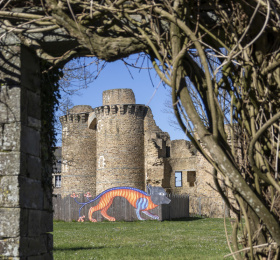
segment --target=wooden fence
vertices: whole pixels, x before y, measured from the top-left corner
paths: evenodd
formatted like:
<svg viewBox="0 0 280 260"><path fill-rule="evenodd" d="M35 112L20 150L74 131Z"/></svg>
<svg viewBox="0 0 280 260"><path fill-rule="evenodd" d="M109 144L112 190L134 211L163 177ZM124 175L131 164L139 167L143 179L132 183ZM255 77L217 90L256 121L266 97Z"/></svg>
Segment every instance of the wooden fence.
<svg viewBox="0 0 280 260"><path fill-rule="evenodd" d="M161 205L154 209L149 211L149 212L153 214L158 215L160 220L168 220L172 219L188 217L189 215L189 197L185 195L168 195L171 200L170 204L165 205ZM53 198L53 206L54 214L53 219L56 220L70 221L79 219L79 208L81 207L70 195L65 197L61 197L61 195L57 195L57 196ZM118 221L133 221L138 220L136 215L135 208L124 198L120 197L116 197L107 212L108 215L114 217ZM88 221L88 214L89 208L95 206L99 200L82 207L80 215L85 217L84 221ZM93 217L99 221L105 220L99 211L93 213ZM79 202L86 202L87 200L82 193L78 195L80 196L75 199ZM151 219L151 218L142 213L141 212L141 217L145 219Z"/></svg>
<svg viewBox="0 0 280 260"><path fill-rule="evenodd" d="M189 213L191 216L195 215L208 217L213 218L220 218L224 217L225 211L225 204L221 197L197 197L189 195Z"/></svg>

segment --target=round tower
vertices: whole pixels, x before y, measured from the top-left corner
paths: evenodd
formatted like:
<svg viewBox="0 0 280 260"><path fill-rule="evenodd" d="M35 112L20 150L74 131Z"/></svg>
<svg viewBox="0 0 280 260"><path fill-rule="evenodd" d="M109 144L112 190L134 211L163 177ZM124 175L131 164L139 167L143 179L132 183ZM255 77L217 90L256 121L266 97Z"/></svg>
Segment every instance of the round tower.
<svg viewBox="0 0 280 260"><path fill-rule="evenodd" d="M63 195L68 195L74 193L81 193L90 192L95 195L96 179L96 131L88 128L87 123L89 115L93 110L91 106L83 105L79 105L73 107L68 114L60 117L60 119L62 126L62 159L61 182L61 189L60 193Z"/></svg>
<svg viewBox="0 0 280 260"><path fill-rule="evenodd" d="M109 105L122 104L135 104L135 96L132 90L130 89L112 89L103 92L103 106Z"/></svg>
<svg viewBox="0 0 280 260"><path fill-rule="evenodd" d="M114 89L103 92L103 106L94 109L96 120L96 137L98 141L96 145L97 170L96 173L96 193L98 194L109 188L121 186L126 186L144 189L144 119L147 108L143 105L136 105L133 91L130 89Z"/></svg>

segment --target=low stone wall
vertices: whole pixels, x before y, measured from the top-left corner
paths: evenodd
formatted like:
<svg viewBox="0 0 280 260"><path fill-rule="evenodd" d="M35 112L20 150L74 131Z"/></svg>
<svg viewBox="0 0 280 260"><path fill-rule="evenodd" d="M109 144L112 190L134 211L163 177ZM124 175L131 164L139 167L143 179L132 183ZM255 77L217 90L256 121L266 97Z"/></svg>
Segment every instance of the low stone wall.
<svg viewBox="0 0 280 260"><path fill-rule="evenodd" d="M154 209L149 211L151 213L155 215L159 216L159 220L167 220L171 219L189 217L189 200L188 196L178 196L174 195L169 197L171 200L170 204L166 205L161 205ZM72 197L68 196L62 197L61 195L57 195L57 196L53 198L54 220L73 221L79 219L79 209L81 206ZM116 197L107 212L108 215L114 217L118 221L134 221L138 220L134 207L125 199L121 197ZM88 212L90 208L98 204L99 200L98 200L85 206L81 210L80 215L85 216L84 220L89 222L88 216ZM93 213L93 218L100 222L106 219L104 218L99 211ZM79 202L86 202L87 200L84 196L84 194L79 194L79 197L75 198ZM152 219L141 212L141 217L147 220Z"/></svg>

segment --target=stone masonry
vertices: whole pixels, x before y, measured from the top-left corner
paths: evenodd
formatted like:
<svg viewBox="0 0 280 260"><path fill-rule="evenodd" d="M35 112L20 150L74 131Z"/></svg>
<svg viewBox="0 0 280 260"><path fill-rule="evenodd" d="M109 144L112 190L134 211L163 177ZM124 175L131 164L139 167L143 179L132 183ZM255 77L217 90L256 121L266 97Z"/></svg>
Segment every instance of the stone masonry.
<svg viewBox="0 0 280 260"><path fill-rule="evenodd" d="M130 89L111 89L103 92L103 106L92 109L90 106L76 106L71 109L68 114L60 118L63 127L62 148L62 158L61 187L55 189L55 193L67 196L74 192L89 192L93 195L97 195L106 189L119 186L130 186L144 190L147 184L164 187L170 194L186 194L190 196L190 213L205 215L213 217L221 217L224 213L224 202L213 188L212 168L208 163L196 150L191 143L185 140L177 140L171 141L168 133L164 132L156 125L150 108L144 105L135 104L134 92Z"/></svg>
<svg viewBox="0 0 280 260"><path fill-rule="evenodd" d="M52 228L53 223L51 175L51 163L46 158L51 145L43 137L45 122L41 122L42 118L41 106L44 102L42 92L42 79L41 62L35 52L38 47L33 45L30 49L22 45L20 40L11 29L6 32L1 31L0 66L0 136L1 140L0 145L0 259L45 260L52 259ZM76 40L71 38L64 29L58 28L52 34L50 31L29 33L30 39L37 40L45 46L49 55L60 57L70 45L74 48L77 44Z"/></svg>
<svg viewBox="0 0 280 260"><path fill-rule="evenodd" d="M52 259L52 235L48 232L52 232L52 213L51 188L44 190L43 170L41 166L41 112L40 107L41 103L40 88L40 68L39 61L33 52L10 39L6 41L4 46L1 46L0 59L0 123L1 127L0 136L0 245L0 259Z"/></svg>

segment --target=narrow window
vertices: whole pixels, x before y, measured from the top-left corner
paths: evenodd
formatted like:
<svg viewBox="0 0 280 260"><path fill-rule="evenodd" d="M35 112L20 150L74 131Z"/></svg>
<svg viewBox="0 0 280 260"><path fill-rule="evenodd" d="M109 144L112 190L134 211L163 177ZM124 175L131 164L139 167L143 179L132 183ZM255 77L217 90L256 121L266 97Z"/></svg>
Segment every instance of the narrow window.
<svg viewBox="0 0 280 260"><path fill-rule="evenodd" d="M170 147L168 146L166 146L166 157L169 158L170 156Z"/></svg>
<svg viewBox="0 0 280 260"><path fill-rule="evenodd" d="M56 188L61 187L61 175L55 175L55 186Z"/></svg>
<svg viewBox="0 0 280 260"><path fill-rule="evenodd" d="M175 171L175 187L182 187L182 172L180 171Z"/></svg>

